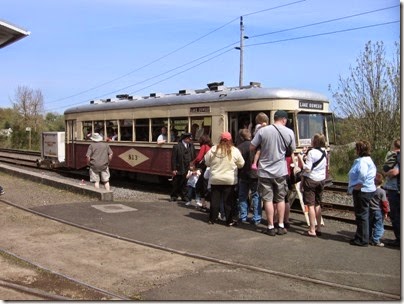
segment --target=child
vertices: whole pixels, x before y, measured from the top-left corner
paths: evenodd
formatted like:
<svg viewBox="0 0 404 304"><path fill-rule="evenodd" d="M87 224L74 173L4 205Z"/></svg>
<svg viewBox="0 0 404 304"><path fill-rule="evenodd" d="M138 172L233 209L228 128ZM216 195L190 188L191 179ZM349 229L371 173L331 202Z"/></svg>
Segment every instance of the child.
<svg viewBox="0 0 404 304"><path fill-rule="evenodd" d="M195 167L196 166L192 163L191 162L188 172L186 176L187 180L187 191L188 193L187 197L188 197L190 201L189 201L184 204L188 207L191 203L192 198L196 196L196 184L198 180L201 173L201 171ZM196 197L196 200L198 200L198 197Z"/></svg>
<svg viewBox="0 0 404 304"><path fill-rule="evenodd" d="M255 136L259 129L268 125L269 121L269 119L267 115L265 113L261 112L256 116L256 124L254 132L254 136ZM251 169L256 170L259 168L257 166L260 155L260 150L259 146L256 150L256 151L253 162L251 166Z"/></svg>
<svg viewBox="0 0 404 304"><path fill-rule="evenodd" d="M384 244L380 240L383 235L384 231L384 219L386 219L389 211L389 203L387 199L385 190L380 187L383 183L383 177L381 173L377 173L375 179L375 184L377 188L374 196L370 202L370 217L369 226L370 230L369 237L371 245L380 247L384 247Z"/></svg>

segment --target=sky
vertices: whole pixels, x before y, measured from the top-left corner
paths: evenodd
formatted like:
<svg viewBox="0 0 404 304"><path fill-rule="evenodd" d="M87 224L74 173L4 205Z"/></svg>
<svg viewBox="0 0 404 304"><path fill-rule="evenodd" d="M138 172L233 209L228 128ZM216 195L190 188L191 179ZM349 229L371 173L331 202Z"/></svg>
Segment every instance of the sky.
<svg viewBox="0 0 404 304"><path fill-rule="evenodd" d="M331 88L337 91L339 77L347 78L358 57L362 54L368 41L383 41L386 51L386 58L393 57L394 43L400 40L400 0L174 0L1 0L0 19L13 24L30 32L29 36L0 50L0 108L11 108L15 99L17 87L25 87L43 92L45 112L63 113L65 109L75 106L88 104L92 99L113 98L118 94L128 94L136 96L147 96L151 93L173 93L183 89L203 89L209 82L224 81L225 86L238 86L240 74L240 50L234 48L240 45L240 16L243 16L244 32L243 65L243 84L247 85L250 81L260 82L263 87L291 88L312 90L327 95L333 107Z"/></svg>

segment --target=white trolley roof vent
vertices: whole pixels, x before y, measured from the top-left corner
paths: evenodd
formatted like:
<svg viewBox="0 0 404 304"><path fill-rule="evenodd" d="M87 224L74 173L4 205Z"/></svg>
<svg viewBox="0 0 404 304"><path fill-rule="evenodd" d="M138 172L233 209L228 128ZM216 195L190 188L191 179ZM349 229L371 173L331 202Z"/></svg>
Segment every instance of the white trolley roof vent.
<svg viewBox="0 0 404 304"><path fill-rule="evenodd" d="M177 94L182 95L189 95L197 93L194 91L196 90L184 89L183 90L179 90L179 93Z"/></svg>
<svg viewBox="0 0 404 304"><path fill-rule="evenodd" d="M207 85L210 91L221 91L225 90L224 82L223 81L221 82L216 82L208 83Z"/></svg>
<svg viewBox="0 0 404 304"><path fill-rule="evenodd" d="M150 93L150 97L155 98L159 98L164 96L166 94L162 93Z"/></svg>

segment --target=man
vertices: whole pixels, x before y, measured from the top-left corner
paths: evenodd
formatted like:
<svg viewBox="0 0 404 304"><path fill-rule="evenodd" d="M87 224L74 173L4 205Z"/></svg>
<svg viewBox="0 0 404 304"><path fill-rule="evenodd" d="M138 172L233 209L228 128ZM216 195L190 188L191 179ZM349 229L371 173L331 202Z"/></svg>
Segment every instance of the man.
<svg viewBox="0 0 404 304"><path fill-rule="evenodd" d="M157 140L157 144L161 145L167 143L167 129L166 127L162 127L161 130L161 134L158 136Z"/></svg>
<svg viewBox="0 0 404 304"><path fill-rule="evenodd" d="M94 182L95 188L100 188L100 180L104 185L106 190L110 191L110 187L109 180L110 176L109 167L109 162L111 161L113 152L107 143L101 142L103 138L97 133L93 133L90 138L93 142L89 146L86 155L87 163L90 167L89 171L90 177L90 182Z"/></svg>
<svg viewBox="0 0 404 304"><path fill-rule="evenodd" d="M274 113L274 124L258 130L250 144L250 150L254 151L259 146L261 146L261 153L258 166L259 192L262 198L268 222L268 226L266 233L271 236L287 234L284 224L285 204L285 199L287 192L287 177L288 173L286 159L286 153L289 147L292 151L296 149L295 136L293 131L286 127L288 116L287 111L279 110ZM278 216L278 223L279 227L276 232L274 225L274 208L276 208Z"/></svg>
<svg viewBox="0 0 404 304"><path fill-rule="evenodd" d="M401 215L400 200L400 174L401 158L400 147L401 149L400 139L393 140L392 150L387 153L383 167L383 172L386 177L386 181L383 188L386 190L387 198L389 202L390 208L390 216L392 223L393 230L396 240L387 244L396 247L400 247L400 232L401 228L400 219Z"/></svg>
<svg viewBox="0 0 404 304"><path fill-rule="evenodd" d="M237 147L240 151L245 161L244 165L238 172L239 181L238 182L238 192L239 220L243 223L248 223L248 205L247 200L250 191L251 195L250 197L253 208L253 216L251 220L251 223L257 226L260 224L262 211L261 200L258 190L258 178L256 170L252 170L251 165L254 160L254 152L250 151L251 133L248 129L240 129L239 134L240 143Z"/></svg>
<svg viewBox="0 0 404 304"><path fill-rule="evenodd" d="M194 146L192 142L192 133L184 133L181 138L177 144L173 146L171 163L172 165L173 182L172 180L173 186L172 191L170 197L170 201L176 201L180 195L182 201L187 202L193 198L187 198L186 185L187 181L186 177L191 161L195 159L195 150Z"/></svg>

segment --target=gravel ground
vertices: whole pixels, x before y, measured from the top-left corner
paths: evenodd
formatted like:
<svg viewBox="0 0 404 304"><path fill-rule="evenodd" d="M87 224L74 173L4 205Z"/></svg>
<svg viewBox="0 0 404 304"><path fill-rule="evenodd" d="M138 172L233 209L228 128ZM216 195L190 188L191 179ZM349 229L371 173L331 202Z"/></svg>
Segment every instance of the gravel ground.
<svg viewBox="0 0 404 304"><path fill-rule="evenodd" d="M2 228L2 233L0 249L73 278L79 278L89 284L131 299L140 299L139 294L151 288L162 285L174 278L188 272L193 272L209 263L130 243L124 242L88 232L33 215L4 204L0 204L0 221ZM100 300L109 299L97 293L75 286L66 280L62 280L57 284L54 276L23 263L4 253L0 255L0 266L2 270L2 280L9 282L17 282L23 285L44 290L50 293L62 295L73 299ZM0 172L0 181L6 192L1 198L28 208L49 205L98 201L92 198L14 177ZM118 188L114 188L115 199L121 201L137 199L147 202L157 198L166 198L166 195ZM8 289L0 288L0 299L7 300L36 300L41 298L32 295L22 294ZM102 280L96 275L97 271L104 273L111 273L110 277L106 275ZM114 257L114 252L120 252L120 257L117 261ZM153 260L153 263L144 263L145 260Z"/></svg>

